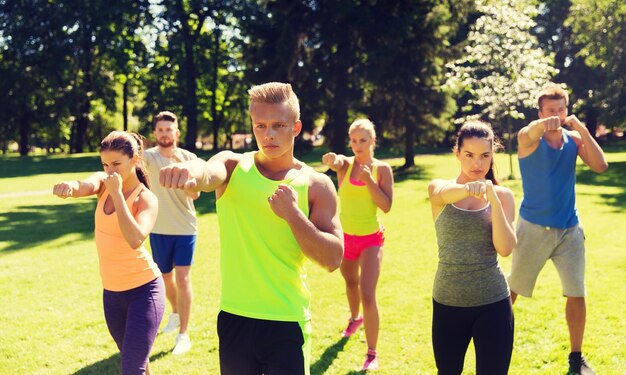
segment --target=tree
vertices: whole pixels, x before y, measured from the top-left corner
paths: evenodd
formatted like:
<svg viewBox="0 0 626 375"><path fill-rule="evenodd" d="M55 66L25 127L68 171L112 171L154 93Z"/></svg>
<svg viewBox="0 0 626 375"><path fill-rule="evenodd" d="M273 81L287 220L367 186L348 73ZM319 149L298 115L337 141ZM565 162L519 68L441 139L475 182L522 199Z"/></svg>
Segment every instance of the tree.
<svg viewBox="0 0 626 375"><path fill-rule="evenodd" d="M554 82L564 82L570 90L570 99L572 109L586 124L591 133L594 135L600 111L595 98L599 97L599 93L606 85L605 80L606 76L600 67L591 67L585 64L585 59L580 52L583 46L577 42L571 26L566 21L570 14L572 5L570 0L546 0L539 5L539 13L536 18L537 23L532 31L537 37L539 45L542 49L554 52L555 60L555 68L559 70L554 78Z"/></svg>
<svg viewBox="0 0 626 375"><path fill-rule="evenodd" d="M467 101L462 110L469 117L483 117L491 122L495 130L501 134L506 133L512 177L512 154L514 132L512 120L524 118L524 109L533 107L536 93L550 83L557 71L553 66L553 57L544 53L538 46L537 39L530 32L535 25L533 18L537 13L536 7L529 1L497 0L495 1L478 1L478 10L481 14L469 33L464 56L449 65L450 70L448 84L455 92L466 96Z"/></svg>
<svg viewBox="0 0 626 375"><path fill-rule="evenodd" d="M44 129L48 140L57 141L66 128L60 119L69 114L67 107L63 105L63 99L67 93L66 74L68 70L61 36L63 20L54 10L55 4L47 1L15 2L0 1L0 88L1 93L0 107L4 115L1 138L4 151L9 141L18 140L20 154L25 157L33 145L34 136L38 129Z"/></svg>
<svg viewBox="0 0 626 375"><path fill-rule="evenodd" d="M605 76L605 84L598 88L598 95L594 99L601 109L601 119L611 126L623 125L626 118L626 93L624 89L626 85L626 61L624 49L626 45L626 2L618 0L573 0L570 14L565 24L574 31L574 40L582 46L577 55L583 58L588 66L595 69L601 69Z"/></svg>

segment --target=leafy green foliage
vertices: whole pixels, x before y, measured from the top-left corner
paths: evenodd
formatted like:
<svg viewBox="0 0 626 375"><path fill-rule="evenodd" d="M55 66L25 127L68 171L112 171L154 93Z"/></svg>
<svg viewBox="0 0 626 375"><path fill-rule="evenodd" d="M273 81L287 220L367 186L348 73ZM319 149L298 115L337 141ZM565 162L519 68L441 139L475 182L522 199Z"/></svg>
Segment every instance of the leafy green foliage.
<svg viewBox="0 0 626 375"><path fill-rule="evenodd" d="M537 13L536 8L531 1L478 1L478 10L481 15L472 26L463 55L449 66L450 70L448 84L454 91L466 95L467 101L462 110L471 117L483 117L491 121L495 129L502 129L504 118L524 118L524 109L534 107L535 97L538 91L549 83L557 71L553 66L553 57L539 48L537 38L530 33L535 24L533 18Z"/></svg>
<svg viewBox="0 0 626 375"><path fill-rule="evenodd" d="M583 46L578 54L591 68L600 69L605 75L605 84L598 88L598 95L594 100L601 109L601 118L609 125L623 125L626 117L626 93L624 89L626 85L626 62L624 50L626 43L626 2L618 0L573 0L571 12L565 24L573 29L575 41Z"/></svg>

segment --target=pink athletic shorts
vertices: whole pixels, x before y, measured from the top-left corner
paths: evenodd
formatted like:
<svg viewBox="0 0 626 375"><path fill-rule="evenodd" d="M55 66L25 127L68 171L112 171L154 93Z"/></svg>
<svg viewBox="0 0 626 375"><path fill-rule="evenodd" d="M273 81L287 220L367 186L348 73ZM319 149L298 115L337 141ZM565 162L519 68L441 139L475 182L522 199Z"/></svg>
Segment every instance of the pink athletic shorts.
<svg viewBox="0 0 626 375"><path fill-rule="evenodd" d="M357 260L365 249L376 246L382 247L384 244L384 232L382 229L377 232L369 235L360 236L356 235L352 235L344 233L344 258L352 261Z"/></svg>

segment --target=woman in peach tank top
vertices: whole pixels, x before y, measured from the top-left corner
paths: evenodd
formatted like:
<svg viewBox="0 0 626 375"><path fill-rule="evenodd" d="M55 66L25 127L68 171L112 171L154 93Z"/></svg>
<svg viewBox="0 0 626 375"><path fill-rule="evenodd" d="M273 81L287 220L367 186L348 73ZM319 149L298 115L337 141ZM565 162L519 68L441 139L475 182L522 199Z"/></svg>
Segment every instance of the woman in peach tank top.
<svg viewBox="0 0 626 375"><path fill-rule="evenodd" d="M143 145L140 137L132 133L113 131L101 141L100 154L104 172L98 172L83 180L61 182L54 186L53 193L61 198L97 195L98 199L95 215L95 237L103 286L103 300L105 317L108 328L121 352L121 368L123 374L150 374L148 358L165 309L165 293L161 273L143 245L154 225L158 211L157 197L148 189L147 175L141 163L141 157Z"/></svg>

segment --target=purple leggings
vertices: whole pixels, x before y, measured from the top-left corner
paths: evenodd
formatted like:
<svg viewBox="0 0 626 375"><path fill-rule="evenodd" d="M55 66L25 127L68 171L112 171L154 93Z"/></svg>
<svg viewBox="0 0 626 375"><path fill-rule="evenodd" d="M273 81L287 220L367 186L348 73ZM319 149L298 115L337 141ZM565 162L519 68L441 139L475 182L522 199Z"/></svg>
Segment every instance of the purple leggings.
<svg viewBox="0 0 626 375"><path fill-rule="evenodd" d="M105 319L109 330L121 353L121 366L122 374L127 375L145 374L146 367L153 344L165 310L165 292L163 279L159 277L143 285L127 291L117 292L103 290L103 300Z"/></svg>

